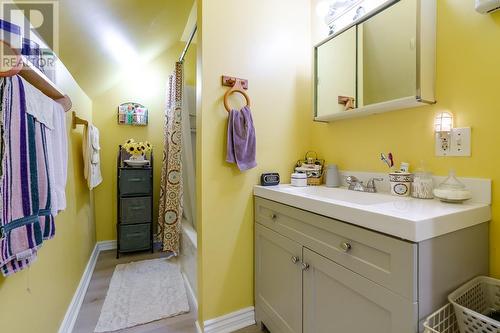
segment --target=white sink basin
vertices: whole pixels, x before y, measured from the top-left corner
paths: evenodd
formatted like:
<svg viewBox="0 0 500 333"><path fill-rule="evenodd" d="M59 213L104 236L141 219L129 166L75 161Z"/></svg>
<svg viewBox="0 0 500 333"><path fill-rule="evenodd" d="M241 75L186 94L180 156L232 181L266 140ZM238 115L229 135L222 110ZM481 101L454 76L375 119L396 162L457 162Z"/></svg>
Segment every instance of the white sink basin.
<svg viewBox="0 0 500 333"><path fill-rule="evenodd" d="M385 194L361 192L352 191L345 188L330 188L322 186L310 186L306 187L290 187L286 188L287 192L299 194L306 196L318 197L360 205L372 205L393 202L400 200L404 200L404 198L400 198Z"/></svg>

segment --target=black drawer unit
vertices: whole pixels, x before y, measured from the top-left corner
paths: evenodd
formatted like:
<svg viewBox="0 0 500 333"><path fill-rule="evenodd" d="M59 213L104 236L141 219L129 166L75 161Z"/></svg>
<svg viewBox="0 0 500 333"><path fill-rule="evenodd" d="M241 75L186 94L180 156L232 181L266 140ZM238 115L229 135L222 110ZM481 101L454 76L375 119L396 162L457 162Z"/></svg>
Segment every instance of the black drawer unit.
<svg viewBox="0 0 500 333"><path fill-rule="evenodd" d="M122 150L120 145L117 163L117 206L117 258L123 253L149 250L153 253L153 153L148 154L149 165L142 167L130 167L124 162L131 157Z"/></svg>

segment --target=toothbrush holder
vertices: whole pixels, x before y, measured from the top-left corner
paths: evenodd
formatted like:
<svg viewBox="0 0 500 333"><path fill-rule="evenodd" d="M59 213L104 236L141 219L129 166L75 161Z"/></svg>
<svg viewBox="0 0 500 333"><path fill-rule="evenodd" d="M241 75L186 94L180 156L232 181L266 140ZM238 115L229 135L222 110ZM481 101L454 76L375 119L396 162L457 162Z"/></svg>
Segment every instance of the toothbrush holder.
<svg viewBox="0 0 500 333"><path fill-rule="evenodd" d="M413 181L413 174L409 173L398 172L394 172L389 174L389 179L391 190L391 194L397 196L409 196L411 189L411 185Z"/></svg>

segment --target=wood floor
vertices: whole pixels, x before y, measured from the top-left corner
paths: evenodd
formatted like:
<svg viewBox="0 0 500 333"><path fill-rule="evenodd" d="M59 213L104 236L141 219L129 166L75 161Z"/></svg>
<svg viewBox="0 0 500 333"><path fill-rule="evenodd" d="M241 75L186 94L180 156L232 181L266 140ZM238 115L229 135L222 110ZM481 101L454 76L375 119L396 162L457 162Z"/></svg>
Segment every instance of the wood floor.
<svg viewBox="0 0 500 333"><path fill-rule="evenodd" d="M73 333L93 333L99 317L113 272L116 265L125 263L162 257L164 253L144 253L122 256L118 261L115 257L116 251L105 251L100 254L81 308L74 327ZM195 322L197 318L197 314L193 309L191 312L178 316L157 321L143 325L115 332L127 333L196 333ZM237 333L257 333L262 331L256 326L253 326L237 331ZM194 309L192 300L190 299L190 308Z"/></svg>

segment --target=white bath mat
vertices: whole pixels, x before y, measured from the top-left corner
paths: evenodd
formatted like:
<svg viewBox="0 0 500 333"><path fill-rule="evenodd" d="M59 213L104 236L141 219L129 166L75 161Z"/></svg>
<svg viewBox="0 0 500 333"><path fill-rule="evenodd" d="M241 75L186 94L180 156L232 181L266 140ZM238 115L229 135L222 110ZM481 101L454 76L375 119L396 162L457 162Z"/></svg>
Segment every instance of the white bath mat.
<svg viewBox="0 0 500 333"><path fill-rule="evenodd" d="M117 265L113 274L100 316L99 320L94 332L110 332L147 323L181 314L189 311L189 305L183 279L178 265L170 262L164 258Z"/></svg>

